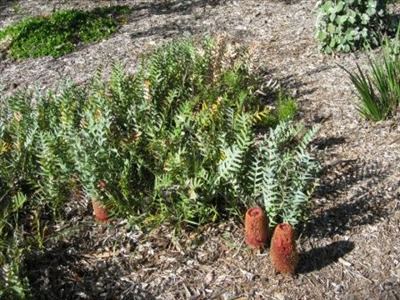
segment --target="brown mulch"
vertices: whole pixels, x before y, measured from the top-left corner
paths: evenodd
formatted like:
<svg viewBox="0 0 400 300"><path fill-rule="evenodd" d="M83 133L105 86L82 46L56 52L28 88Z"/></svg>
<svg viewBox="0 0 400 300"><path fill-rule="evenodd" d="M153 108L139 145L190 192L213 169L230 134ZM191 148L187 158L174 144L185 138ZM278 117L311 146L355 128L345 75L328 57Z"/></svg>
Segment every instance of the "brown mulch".
<svg viewBox="0 0 400 300"><path fill-rule="evenodd" d="M49 242L45 252L33 253L27 262L27 273L36 299L324 299L400 299L400 142L399 115L388 121L373 124L360 118L355 105L356 97L346 74L339 66L354 69L357 63L366 66L367 54L359 53L333 57L320 54L313 37L315 20L314 8L317 1L240 0L234 1L210 1L204 0L182 1L58 1L33 0L29 1L0 1L0 26L4 26L27 15L48 13L55 9L75 7L88 8L100 5L128 4L134 8L128 23L109 39L86 47L58 59L48 58L13 61L4 57L0 59L0 80L8 93L23 87L37 85L42 88L53 87L67 77L77 82L86 82L101 65L107 69L115 58L124 63L128 71L134 71L138 54L174 37L222 33L228 33L255 49L258 61L267 67L280 84L290 89L300 102L302 119L309 123L320 123L321 129L313 147L325 166L321 184L314 197L314 210L309 223L300 233L297 243L301 256L297 275L293 278L274 274L267 253L254 253L244 246L242 223L231 221L207 226L194 232L186 232L178 239L166 224L154 232L144 233L120 220L106 226L92 222L85 200L71 208L71 221L56 227L57 239Z"/></svg>

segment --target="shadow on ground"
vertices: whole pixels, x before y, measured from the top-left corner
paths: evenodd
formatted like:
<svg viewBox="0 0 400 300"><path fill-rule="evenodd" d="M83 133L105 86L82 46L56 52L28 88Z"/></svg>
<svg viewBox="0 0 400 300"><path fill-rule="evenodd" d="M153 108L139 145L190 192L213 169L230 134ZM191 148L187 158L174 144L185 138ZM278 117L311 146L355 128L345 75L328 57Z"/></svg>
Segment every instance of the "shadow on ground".
<svg viewBox="0 0 400 300"><path fill-rule="evenodd" d="M154 296L142 288L140 283L136 282L129 276L132 270L132 266L124 257L120 257L118 253L114 254L110 251L97 252L94 246L89 243L85 244L78 237L74 237L71 241L67 242L60 241L51 247L46 247L43 251L33 253L26 259L25 268L32 292L33 299L75 299L121 299L150 300L155 299ZM87 240L90 241L90 236L86 236Z"/></svg>
<svg viewBox="0 0 400 300"><path fill-rule="evenodd" d="M148 10L150 14L156 15L169 14L174 14L178 13L183 14L190 14L194 8L199 7L213 6L217 6L223 4L227 2L226 0L197 0L193 1L183 0L178 0L174 1L161 1L143 2L139 3L133 7L136 10L140 10L144 9Z"/></svg>
<svg viewBox="0 0 400 300"><path fill-rule="evenodd" d="M313 141L313 145L319 150L325 150L331 148L335 146L344 144L346 142L346 138L342 136L331 136L326 138L320 139L316 139L314 143ZM319 123L323 122L323 120L319 120L315 119L314 121L317 123Z"/></svg>
<svg viewBox="0 0 400 300"><path fill-rule="evenodd" d="M309 273L309 272L321 270L324 267L336 261L354 249L354 243L349 241L336 241L326 246L312 249L306 252L301 254L300 257L298 272L301 274Z"/></svg>
<svg viewBox="0 0 400 300"><path fill-rule="evenodd" d="M10 7L12 7L17 4L17 0L0 0L0 17L1 15L4 11Z"/></svg>
<svg viewBox="0 0 400 300"><path fill-rule="evenodd" d="M196 1L180 1L164 2L160 1L154 2L139 3L132 7L134 12L130 18L129 22L135 22L141 19L150 17L154 15L191 15L194 9L199 7L204 9L203 14L199 16L195 16L198 20L207 16L206 8L225 4L227 1L219 0L198 0ZM186 19L172 19L162 25L154 25L147 29L139 29L131 34L132 39L140 38L150 36L159 36L165 38L175 36L179 36L183 33L187 33L192 34L204 32L204 28L195 25L192 19L184 20Z"/></svg>
<svg viewBox="0 0 400 300"><path fill-rule="evenodd" d="M389 195L387 191L376 188L388 176L388 170L378 164L356 160L345 160L325 167L322 172L321 181L315 197L319 202L320 209L316 208L317 213L313 216L302 234L306 236L327 237L331 237L338 234L341 235L347 231L360 226L368 224L374 224L383 218L389 215L387 204L393 199L393 195ZM336 138L320 145L334 144L343 142L340 138Z"/></svg>
<svg viewBox="0 0 400 300"><path fill-rule="evenodd" d="M146 37L151 36L159 36L163 38L167 38L176 36L180 36L183 33L188 33L191 35L197 32L197 31L194 27L189 24L178 24L174 22L173 22L160 26L154 26L146 30L140 31L135 32L131 34L131 38L133 39Z"/></svg>

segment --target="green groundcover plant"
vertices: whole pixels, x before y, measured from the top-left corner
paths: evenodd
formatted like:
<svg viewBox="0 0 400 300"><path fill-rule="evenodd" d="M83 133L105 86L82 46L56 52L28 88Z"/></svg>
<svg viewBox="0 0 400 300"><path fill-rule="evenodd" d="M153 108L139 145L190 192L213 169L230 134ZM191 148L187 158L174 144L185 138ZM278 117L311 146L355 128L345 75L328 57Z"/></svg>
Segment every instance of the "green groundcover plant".
<svg viewBox="0 0 400 300"><path fill-rule="evenodd" d="M115 65L109 80L104 81L100 71L87 87L77 87L71 84L54 92L43 93L23 91L0 101L0 183L2 202L1 241L15 240L12 233L27 215L34 216L29 218L35 247L43 245L41 217L44 211L55 218L74 192L81 190L86 198L101 201L116 216L124 217L142 224L157 224L166 220L180 226L187 224L197 225L214 221L223 216L239 213L246 207L255 203L266 209L271 225L284 221L296 225L305 220L319 166L307 149L317 129L307 129L293 120L297 107L293 99L282 91L259 90L263 82L255 73L246 49L225 39L207 39L200 42L189 40L171 42L144 56L135 75L127 74L121 66ZM25 281L17 276L19 266L14 264L12 268L6 267L4 273L15 282L14 286L24 291ZM24 252L14 252L16 259L4 263L4 267L19 261ZM32 244L22 238L23 249Z"/></svg>
<svg viewBox="0 0 400 300"><path fill-rule="evenodd" d="M8 39L10 44L8 51L10 56L16 59L34 57L49 56L58 57L73 51L80 45L99 41L109 36L116 31L123 22L130 11L130 8L126 6L114 6L116 7L98 8L91 11L69 10L56 12L48 16L29 17L0 31L0 41Z"/></svg>

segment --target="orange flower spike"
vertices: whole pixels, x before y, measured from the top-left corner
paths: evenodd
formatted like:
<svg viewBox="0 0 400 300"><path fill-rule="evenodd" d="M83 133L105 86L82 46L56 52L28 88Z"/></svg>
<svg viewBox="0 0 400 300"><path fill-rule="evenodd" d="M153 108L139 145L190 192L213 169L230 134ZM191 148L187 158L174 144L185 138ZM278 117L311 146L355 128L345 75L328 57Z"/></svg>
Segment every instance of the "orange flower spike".
<svg viewBox="0 0 400 300"><path fill-rule="evenodd" d="M95 217L96 220L102 222L107 222L109 218L107 211L107 210L101 203L96 200L92 200L93 213Z"/></svg>
<svg viewBox="0 0 400 300"><path fill-rule="evenodd" d="M277 272L285 274L294 274L296 269L299 258L296 248L295 241L295 234L293 229L291 225L286 223L282 223L277 225L272 236L270 254L271 260L274 267Z"/></svg>
<svg viewBox="0 0 400 300"><path fill-rule="evenodd" d="M260 249L264 247L267 242L268 238L268 221L266 216L263 210L259 207L254 207L249 209L246 213L245 220L245 241L247 245L254 249Z"/></svg>
<svg viewBox="0 0 400 300"><path fill-rule="evenodd" d="M105 190L107 186L107 182L104 180L102 179L98 181L97 187L98 187L100 191L104 191Z"/></svg>

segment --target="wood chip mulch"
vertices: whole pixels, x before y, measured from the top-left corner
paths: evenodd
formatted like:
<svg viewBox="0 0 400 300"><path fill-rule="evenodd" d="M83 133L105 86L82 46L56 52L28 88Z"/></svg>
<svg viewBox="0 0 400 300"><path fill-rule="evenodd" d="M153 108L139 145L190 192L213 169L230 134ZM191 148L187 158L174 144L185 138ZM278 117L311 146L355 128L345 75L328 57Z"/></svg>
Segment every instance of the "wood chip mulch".
<svg viewBox="0 0 400 300"><path fill-rule="evenodd" d="M295 277L286 277L273 272L267 252L255 253L244 247L242 223L233 220L210 225L193 232L184 232L178 239L167 224L156 231L144 233L119 220L107 225L93 223L85 200L71 204L71 220L53 229L58 239L47 241L46 251L34 253L27 259L27 272L35 298L40 299L392 299L400 299L400 143L399 114L391 120L374 124L361 119L355 105L356 96L346 74L340 66L354 71L357 63L364 68L368 59L365 53L331 56L319 54L314 37L316 0L287 1L265 0L211 1L207 0L177 1L76 1L31 0L27 1L0 1L0 28L25 16L49 13L55 9L76 7L88 9L101 5L127 4L135 8L128 22L119 32L108 39L57 59L47 58L13 61L0 54L0 80L8 93L27 86L53 87L67 77L79 83L87 81L101 65L107 70L115 58L125 64L128 71L135 71L135 63L140 53L174 37L224 33L235 37L255 49L257 61L266 66L276 80L283 86L289 88L300 102L302 119L309 123L320 123L321 129L314 145L316 153L323 163L324 169L321 185L315 194L313 212L309 223L300 233L297 242L301 255L298 273ZM393 11L399 10L400 6L395 4Z"/></svg>

